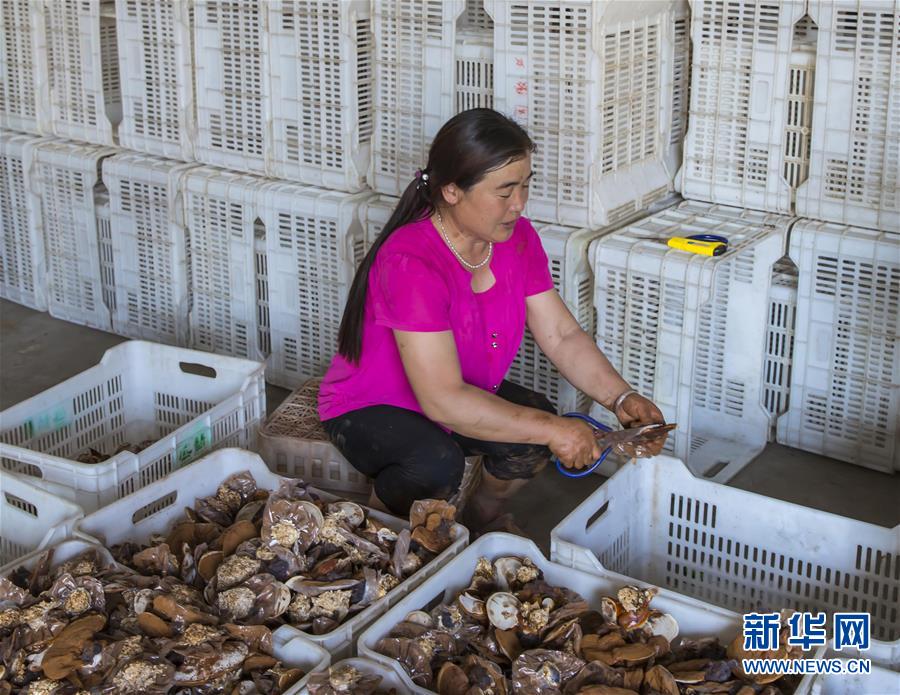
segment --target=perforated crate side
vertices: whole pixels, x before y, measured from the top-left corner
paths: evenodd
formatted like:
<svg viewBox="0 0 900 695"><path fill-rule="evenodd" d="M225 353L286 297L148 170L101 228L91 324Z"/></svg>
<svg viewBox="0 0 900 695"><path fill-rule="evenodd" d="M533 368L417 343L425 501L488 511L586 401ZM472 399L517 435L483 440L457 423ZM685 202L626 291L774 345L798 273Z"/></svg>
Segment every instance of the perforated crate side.
<svg viewBox="0 0 900 695"><path fill-rule="evenodd" d="M677 156L671 155L675 81L675 17L684 15L683 3L611 3L576 0L516 4L486 0L485 7L494 20L495 107L524 125L537 145L533 167L539 173L531 187L528 214L534 219L573 226L600 227L623 221L672 190Z"/></svg>
<svg viewBox="0 0 900 695"><path fill-rule="evenodd" d="M458 33L455 49L454 64L455 85L454 90L454 114L473 108L493 108L494 100L494 80L493 35L492 31L467 31Z"/></svg>
<svg viewBox="0 0 900 695"><path fill-rule="evenodd" d="M49 120L54 135L98 144L111 145L116 144L116 127L121 118L115 17L113 0L55 0L43 3L42 10L45 18L46 50L38 52L38 80L47 79L49 87Z"/></svg>
<svg viewBox="0 0 900 695"><path fill-rule="evenodd" d="M194 153L198 161L239 171L263 174L266 170L266 155L271 145L268 66L267 16L265 5L254 0L195 0L194 9L195 79L198 132Z"/></svg>
<svg viewBox="0 0 900 695"><path fill-rule="evenodd" d="M194 166L137 153L127 153L103 160L103 179L109 191L111 207L112 256L115 269L115 309L112 316L112 330L121 335L169 344L185 346L188 341L188 312L189 304L182 194L184 173Z"/></svg>
<svg viewBox="0 0 900 695"><path fill-rule="evenodd" d="M110 313L103 300L100 251L98 233L97 206L103 195L102 187L95 200L95 186L99 181L100 160L115 153L114 149L53 140L35 145L33 159L33 175L30 179L29 199L32 211L37 212L30 216L32 225L39 225L34 233L42 235L47 271L48 308L52 316L102 330L110 330Z"/></svg>
<svg viewBox="0 0 900 695"><path fill-rule="evenodd" d="M797 212L801 216L900 233L900 2L892 1L809 0L809 14L818 26L818 37L809 179L797 194Z"/></svg>
<svg viewBox="0 0 900 695"><path fill-rule="evenodd" d="M54 486L49 490L78 502L86 511L95 509L151 483L214 448L234 446L254 449L258 426L265 414L264 368L260 363L141 341L127 341L106 351L98 364L0 413L0 464L4 470L40 478ZM74 459L90 447L112 457L98 464L83 464ZM144 446L139 452L116 451L125 444Z"/></svg>
<svg viewBox="0 0 900 695"><path fill-rule="evenodd" d="M543 247L549 258L550 270L554 285L573 315L588 335L594 335L596 328L592 302L593 276L587 257L588 247L591 241L605 232L540 224L535 227L541 239ZM521 346L507 376L511 380L546 395L556 406L560 413L575 411L587 412L592 400L566 381L538 346L530 332L526 329Z"/></svg>
<svg viewBox="0 0 900 695"><path fill-rule="evenodd" d="M696 478L677 460L663 456L652 459L639 459L617 473L553 529L551 536L552 558L557 562L588 571L611 570L741 613L790 608L799 611L861 611L871 613L872 639L893 640L900 638L900 616L895 599L900 583L893 560L900 549L900 527L885 528Z"/></svg>
<svg viewBox="0 0 900 695"><path fill-rule="evenodd" d="M120 48L119 59L123 117L119 129L120 144L130 149L184 161L193 161L193 139L196 129L193 81L191 7L189 0L116 0L116 17Z"/></svg>
<svg viewBox="0 0 900 695"><path fill-rule="evenodd" d="M45 50L44 22L42 5L28 0L8 0L0 4L0 72L4 77L0 85L0 127L34 134L49 133L47 83L37 73L38 52Z"/></svg>
<svg viewBox="0 0 900 695"><path fill-rule="evenodd" d="M455 50L457 17L465 10L463 0L427 0L410 4L405 0L373 0L373 23L375 38L375 123L371 161L367 182L377 192L395 196L400 196L412 180L415 171L425 165L432 139L439 129L453 114L454 75L453 60Z"/></svg>
<svg viewBox="0 0 900 695"><path fill-rule="evenodd" d="M773 270L769 294L766 336L765 343L764 382L762 394L762 404L770 416L770 441L774 441L778 418L787 411L790 401L790 386L796 327L798 274L796 268L788 262L778 262Z"/></svg>
<svg viewBox="0 0 900 695"><path fill-rule="evenodd" d="M784 254L789 217L689 201L632 224L593 243L589 252L594 274L594 304L598 314L597 343L631 386L656 401L668 421L678 423L678 429L669 437L665 450L686 461L693 473L726 482L763 449L768 438L769 416L761 405L769 288L773 266ZM685 235L689 233L721 234L730 240L728 253L713 259L670 249L662 242L640 239ZM616 424L605 410L595 407L593 413L608 424Z"/></svg>
<svg viewBox="0 0 900 695"><path fill-rule="evenodd" d="M260 215L265 230L269 283L272 353L268 359L267 376L269 382L292 389L310 378L323 375L336 351L337 334L350 285L363 252L365 231L359 219L359 206L370 197L371 193L349 194L284 183L272 183L260 191Z"/></svg>
<svg viewBox="0 0 900 695"><path fill-rule="evenodd" d="M316 2L300 0L275 0L265 4L268 12L268 33L271 87L272 149L268 171L275 177L331 189L355 192L365 188L365 175L368 168L374 117L374 40L369 0L331 0Z"/></svg>
<svg viewBox="0 0 900 695"><path fill-rule="evenodd" d="M785 142L790 116L788 105L793 49L802 50L802 36L795 37L794 25L804 16L806 3L771 3L760 0L742 0L726 3L709 0L696 0L692 5L692 60L689 119L684 151L681 192L687 198L778 212L791 212L793 192L785 179Z"/></svg>
<svg viewBox="0 0 900 695"><path fill-rule="evenodd" d="M365 254L371 248L399 202L399 198L381 195L376 195L369 198L360 205L360 218L365 230L365 244L364 248Z"/></svg>
<svg viewBox="0 0 900 695"><path fill-rule="evenodd" d="M46 311L48 307L43 242L40 224L32 218L41 211L35 211L29 197L30 179L34 174L33 165L33 151L35 145L45 140L37 137L7 132L0 132L0 219L2 223L2 244L3 252L0 258L0 296L40 311Z"/></svg>
<svg viewBox="0 0 900 695"><path fill-rule="evenodd" d="M777 438L780 443L885 472L900 469L900 425L900 236L824 222L802 221L791 230L790 255L799 270L797 313L790 410L779 420Z"/></svg>
<svg viewBox="0 0 900 695"><path fill-rule="evenodd" d="M255 247L255 236L262 226L257 206L259 189L265 179L248 175L203 167L188 172L185 176L185 223L188 240L188 276L191 307L189 317L192 347L217 353L252 359L264 360L266 356L260 342L257 313L258 301Z"/></svg>

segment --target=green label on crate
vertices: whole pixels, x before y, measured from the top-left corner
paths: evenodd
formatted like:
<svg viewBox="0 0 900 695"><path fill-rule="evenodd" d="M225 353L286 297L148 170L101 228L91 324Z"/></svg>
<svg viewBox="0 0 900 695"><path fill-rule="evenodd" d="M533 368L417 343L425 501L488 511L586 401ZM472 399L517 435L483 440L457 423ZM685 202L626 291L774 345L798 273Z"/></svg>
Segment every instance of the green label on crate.
<svg viewBox="0 0 900 695"><path fill-rule="evenodd" d="M25 421L24 425L26 438L31 439L48 433L57 431L71 424L73 418L71 410L70 404L66 403L61 403L40 413Z"/></svg>
<svg viewBox="0 0 900 695"><path fill-rule="evenodd" d="M176 443L176 468L186 465L203 453L208 450L211 444L211 429L205 425L201 425L191 431Z"/></svg>

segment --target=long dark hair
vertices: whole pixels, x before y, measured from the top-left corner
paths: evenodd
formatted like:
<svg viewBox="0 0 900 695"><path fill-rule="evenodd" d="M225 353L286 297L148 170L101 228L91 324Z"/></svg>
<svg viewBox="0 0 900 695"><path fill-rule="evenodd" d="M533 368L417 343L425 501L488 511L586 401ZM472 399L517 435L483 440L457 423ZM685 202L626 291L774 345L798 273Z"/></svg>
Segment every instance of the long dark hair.
<svg viewBox="0 0 900 695"><path fill-rule="evenodd" d="M509 118L494 110L479 108L461 112L445 123L437 134L430 148L427 165L406 188L391 216L356 272L348 297L339 331L339 353L354 364L359 362L362 350L362 330L370 269L379 250L394 231L407 224L429 217L443 200L441 188L452 183L464 191L478 183L487 173L526 156L536 148L525 130Z"/></svg>

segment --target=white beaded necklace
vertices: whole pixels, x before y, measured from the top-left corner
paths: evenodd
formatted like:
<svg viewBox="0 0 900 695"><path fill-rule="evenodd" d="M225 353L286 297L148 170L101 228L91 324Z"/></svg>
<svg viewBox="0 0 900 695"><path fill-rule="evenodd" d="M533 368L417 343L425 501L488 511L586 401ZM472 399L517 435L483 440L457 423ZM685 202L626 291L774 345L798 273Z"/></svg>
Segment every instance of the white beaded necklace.
<svg viewBox="0 0 900 695"><path fill-rule="evenodd" d="M488 241L488 250L484 259L476 264L472 264L465 260L458 250L454 247L445 231L441 213L436 210L441 234L451 251L462 265L471 270L476 270L486 265L491 258L493 249L493 242Z"/></svg>

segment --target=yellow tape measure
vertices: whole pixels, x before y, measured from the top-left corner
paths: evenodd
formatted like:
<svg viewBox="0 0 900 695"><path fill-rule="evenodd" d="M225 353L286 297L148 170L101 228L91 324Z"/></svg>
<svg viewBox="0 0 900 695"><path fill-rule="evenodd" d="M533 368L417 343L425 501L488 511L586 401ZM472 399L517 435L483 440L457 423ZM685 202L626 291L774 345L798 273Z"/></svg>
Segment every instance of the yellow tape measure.
<svg viewBox="0 0 900 695"><path fill-rule="evenodd" d="M672 237L667 240L667 245L671 248L692 253L708 256L718 256L724 254L727 249L727 244L719 241L711 241L694 239L689 237Z"/></svg>

